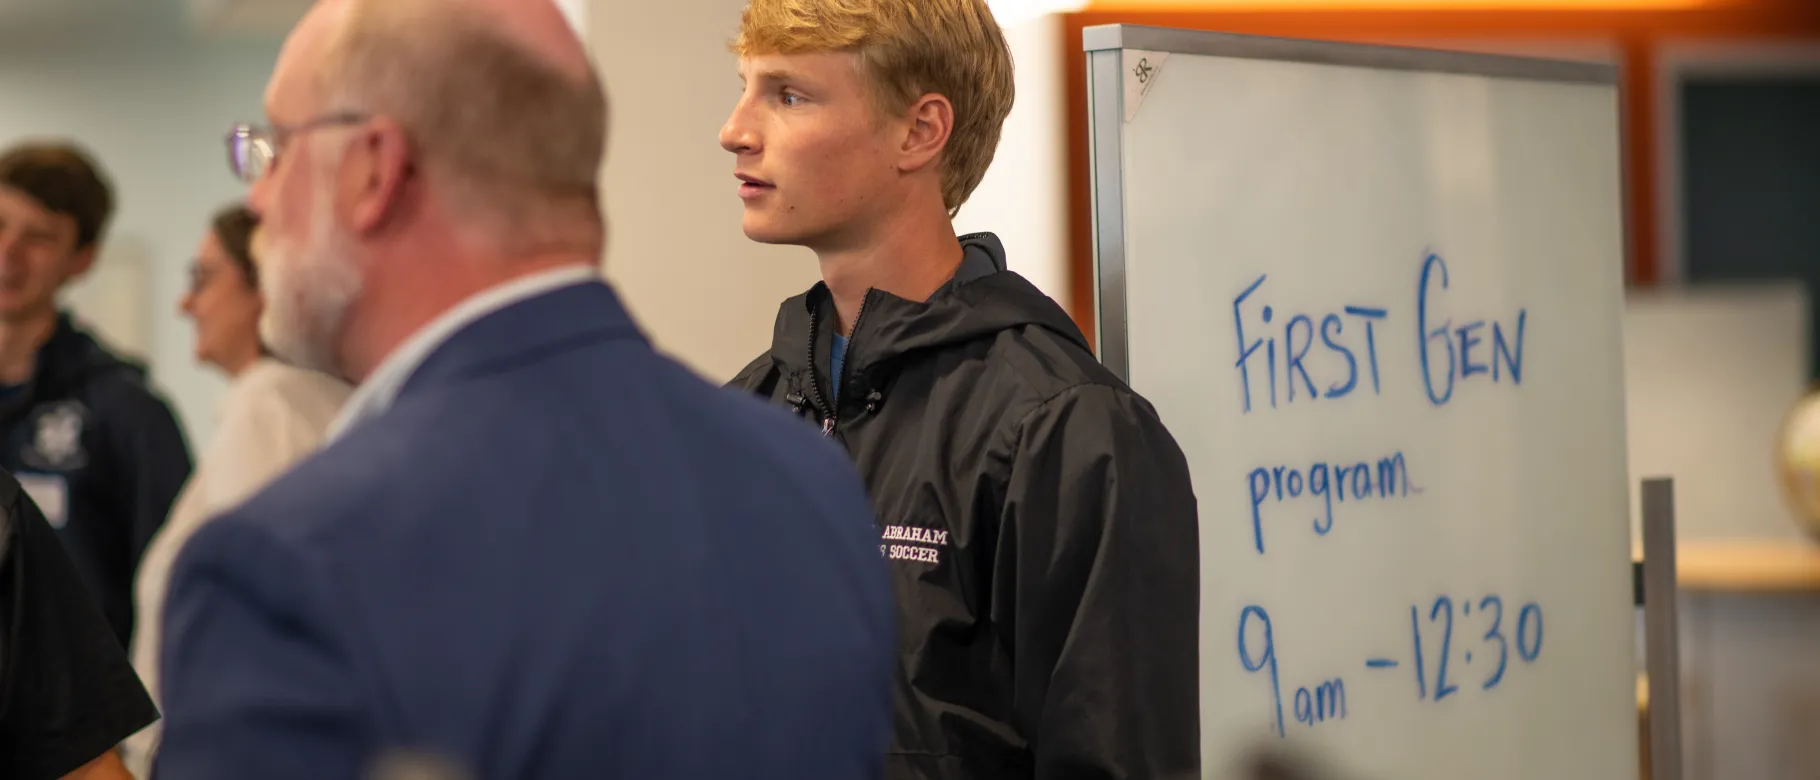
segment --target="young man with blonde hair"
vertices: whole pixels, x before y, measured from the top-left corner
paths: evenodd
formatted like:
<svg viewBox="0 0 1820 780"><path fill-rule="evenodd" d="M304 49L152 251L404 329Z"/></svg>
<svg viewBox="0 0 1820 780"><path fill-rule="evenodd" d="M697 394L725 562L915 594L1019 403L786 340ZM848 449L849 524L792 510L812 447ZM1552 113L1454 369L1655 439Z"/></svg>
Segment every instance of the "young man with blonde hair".
<svg viewBox="0 0 1820 780"><path fill-rule="evenodd" d="M809 247L819 260L824 281L780 308L773 347L732 382L806 417L849 450L865 479L879 520L880 552L894 573L899 609L897 716L887 778L1189 778L1198 776L1198 552L1196 506L1184 457L1150 405L1098 363L1065 311L1005 265L1003 248L991 233L957 237L951 219L985 175L1013 100L1012 61L984 0L751 0L734 46L745 88L720 134L721 145L735 155L745 234L756 241Z"/></svg>

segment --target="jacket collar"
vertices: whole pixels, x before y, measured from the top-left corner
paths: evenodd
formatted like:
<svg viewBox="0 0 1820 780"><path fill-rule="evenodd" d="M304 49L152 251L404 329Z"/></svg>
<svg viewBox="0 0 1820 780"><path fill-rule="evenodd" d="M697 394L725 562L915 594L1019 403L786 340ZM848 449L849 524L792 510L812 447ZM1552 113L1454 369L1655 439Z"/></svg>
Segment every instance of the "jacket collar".
<svg viewBox="0 0 1820 780"><path fill-rule="evenodd" d="M112 353L79 326L68 312L59 312L53 332L39 348L34 358L34 368L22 391L0 403L0 424L13 419L42 402L79 394L86 384L104 375L117 374L143 381L146 372L143 364Z"/></svg>
<svg viewBox="0 0 1820 780"><path fill-rule="evenodd" d="M413 390L491 369L517 358L582 338L642 337L617 296L593 268L563 268L531 275L474 295L431 322L390 353L372 375L355 390L328 431L330 441L359 424L383 413L400 397L408 396Z"/></svg>
<svg viewBox="0 0 1820 780"><path fill-rule="evenodd" d="M1087 349L1086 339L1063 309L1022 276L1007 270L1003 245L992 233L978 233L960 237L965 255L954 276L926 301L912 301L874 289L867 293L846 359L849 375L855 375L909 353L948 346L992 335L1010 328L1033 325L1053 331ZM784 302L775 321L771 358L784 374L801 374L819 365L824 374L828 365L834 308L826 283L819 282L808 291Z"/></svg>

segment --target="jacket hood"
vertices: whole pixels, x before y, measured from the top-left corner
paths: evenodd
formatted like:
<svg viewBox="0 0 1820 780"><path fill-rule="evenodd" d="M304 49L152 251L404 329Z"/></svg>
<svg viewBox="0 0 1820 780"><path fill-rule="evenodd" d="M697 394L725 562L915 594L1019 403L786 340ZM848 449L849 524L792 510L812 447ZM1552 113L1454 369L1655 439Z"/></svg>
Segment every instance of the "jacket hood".
<svg viewBox="0 0 1820 780"><path fill-rule="evenodd" d="M54 331L37 353L34 372L26 392L14 395L0 403L0 424L10 421L41 403L80 395L91 382L115 374L125 381L142 383L147 372L143 365L120 358L109 351L94 338L76 325L68 312L59 315Z"/></svg>
<svg viewBox="0 0 1820 780"><path fill-rule="evenodd" d="M875 289L867 292L853 332L846 360L850 371L862 371L913 353L937 349L992 336L1006 330L1034 326L1049 330L1089 350L1089 344L1069 315L1053 300L1020 275L1007 270L1004 249L999 239L989 232L961 236L964 258L954 277L925 302L912 301ZM777 317L771 357L786 374L809 370L811 360L826 364L835 315L831 295L825 284L819 282L808 291L784 302Z"/></svg>
<svg viewBox="0 0 1820 780"><path fill-rule="evenodd" d="M70 392L98 375L124 371L132 381L143 381L147 370L142 364L124 359L109 351L92 336L77 326L67 312L59 315L57 326L51 337L39 351L34 381L41 394L60 394Z"/></svg>

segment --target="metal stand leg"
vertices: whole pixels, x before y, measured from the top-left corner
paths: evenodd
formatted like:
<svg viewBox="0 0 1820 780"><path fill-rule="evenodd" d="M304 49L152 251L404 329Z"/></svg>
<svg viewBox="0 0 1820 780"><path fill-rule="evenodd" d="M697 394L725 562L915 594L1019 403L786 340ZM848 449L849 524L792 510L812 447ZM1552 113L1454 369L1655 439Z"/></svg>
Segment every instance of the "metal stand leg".
<svg viewBox="0 0 1820 780"><path fill-rule="evenodd" d="M1646 662L1648 681L1650 780L1682 780L1679 641L1677 617L1678 585L1675 538L1675 517L1672 478L1655 478L1642 481L1641 494Z"/></svg>

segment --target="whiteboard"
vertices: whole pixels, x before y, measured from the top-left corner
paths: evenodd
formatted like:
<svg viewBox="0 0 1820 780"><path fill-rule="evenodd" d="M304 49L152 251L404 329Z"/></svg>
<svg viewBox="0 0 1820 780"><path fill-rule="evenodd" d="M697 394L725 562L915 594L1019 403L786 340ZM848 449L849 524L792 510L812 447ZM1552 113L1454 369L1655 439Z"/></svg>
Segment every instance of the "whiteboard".
<svg viewBox="0 0 1820 780"><path fill-rule="evenodd" d="M1250 748L1284 744L1337 767L1337 777L1394 780L1633 778L1639 776L1622 348L1622 201L1618 92L1611 67L1111 25L1087 30L1101 358L1153 403L1188 457L1200 506L1202 735L1205 775L1225 778Z"/></svg>

